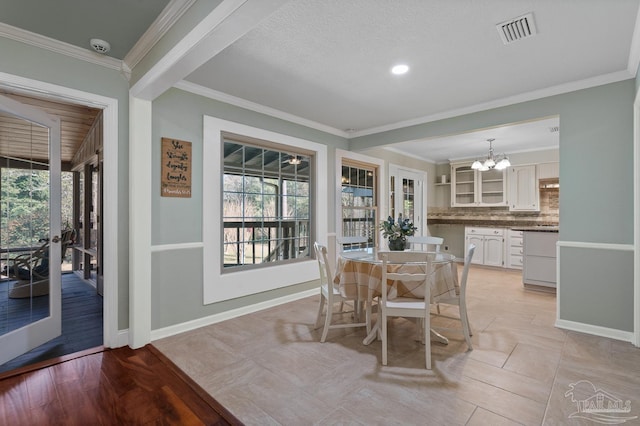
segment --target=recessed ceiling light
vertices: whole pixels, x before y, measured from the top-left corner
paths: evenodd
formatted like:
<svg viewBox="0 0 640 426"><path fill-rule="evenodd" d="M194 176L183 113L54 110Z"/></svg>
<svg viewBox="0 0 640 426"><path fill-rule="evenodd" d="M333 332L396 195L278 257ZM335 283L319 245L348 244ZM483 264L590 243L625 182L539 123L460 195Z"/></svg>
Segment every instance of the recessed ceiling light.
<svg viewBox="0 0 640 426"><path fill-rule="evenodd" d="M399 64L392 67L391 72L396 75L401 75L407 73L409 69L409 66L405 64Z"/></svg>

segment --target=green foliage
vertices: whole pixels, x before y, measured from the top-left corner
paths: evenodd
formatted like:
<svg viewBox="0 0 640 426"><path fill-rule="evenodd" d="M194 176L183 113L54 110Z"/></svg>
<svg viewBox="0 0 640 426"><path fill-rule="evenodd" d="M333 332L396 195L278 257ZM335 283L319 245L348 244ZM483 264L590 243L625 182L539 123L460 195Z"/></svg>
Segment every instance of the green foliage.
<svg viewBox="0 0 640 426"><path fill-rule="evenodd" d="M0 197L0 245L4 248L27 247L38 245L39 239L49 238L49 172L45 170L32 170L9 168L3 168ZM62 228L72 227L73 191L73 180L72 173L62 173Z"/></svg>
<svg viewBox="0 0 640 426"><path fill-rule="evenodd" d="M405 240L407 236L413 236L417 229L411 221L407 218L403 219L399 218L397 224L393 218L390 215L386 221L382 221L380 225L383 233L384 237L390 240L394 240L398 239Z"/></svg>

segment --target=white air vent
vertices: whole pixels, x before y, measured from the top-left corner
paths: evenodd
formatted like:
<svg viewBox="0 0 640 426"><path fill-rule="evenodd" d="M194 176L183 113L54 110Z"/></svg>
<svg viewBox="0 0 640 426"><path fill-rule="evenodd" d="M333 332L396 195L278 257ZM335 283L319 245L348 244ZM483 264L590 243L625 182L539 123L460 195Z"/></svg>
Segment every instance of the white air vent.
<svg viewBox="0 0 640 426"><path fill-rule="evenodd" d="M506 45L519 40L533 36L533 35L537 34L532 12L527 14L496 25L496 27L504 44Z"/></svg>

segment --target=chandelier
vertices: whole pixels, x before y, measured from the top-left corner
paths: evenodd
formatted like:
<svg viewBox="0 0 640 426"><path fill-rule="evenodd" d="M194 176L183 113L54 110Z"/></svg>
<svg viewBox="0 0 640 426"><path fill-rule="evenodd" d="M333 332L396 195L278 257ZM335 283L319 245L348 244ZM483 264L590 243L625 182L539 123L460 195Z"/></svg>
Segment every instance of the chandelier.
<svg viewBox="0 0 640 426"><path fill-rule="evenodd" d="M494 168L497 170L501 170L505 169L511 165L507 156L503 153L501 158L496 157L493 150L492 143L495 139L491 138L492 139L487 139L490 145L489 152L487 158L482 163L478 160L474 161L471 167L472 170L486 171Z"/></svg>

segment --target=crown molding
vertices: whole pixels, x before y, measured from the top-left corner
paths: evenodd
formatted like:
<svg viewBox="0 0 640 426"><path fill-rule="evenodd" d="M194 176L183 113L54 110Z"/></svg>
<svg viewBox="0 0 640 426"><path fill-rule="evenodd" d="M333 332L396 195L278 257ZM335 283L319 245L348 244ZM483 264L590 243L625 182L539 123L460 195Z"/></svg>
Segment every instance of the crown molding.
<svg viewBox="0 0 640 426"><path fill-rule="evenodd" d="M269 107L240 98L217 91L197 84L182 80L174 85L174 87L191 93L229 104L249 110L274 117L341 137L349 138L349 133L343 131L326 125Z"/></svg>
<svg viewBox="0 0 640 426"><path fill-rule="evenodd" d="M195 2L197 0L171 0L161 13L126 55L123 61L130 70L134 68L154 46L169 30Z"/></svg>
<svg viewBox="0 0 640 426"><path fill-rule="evenodd" d="M543 98L585 89L626 80L633 78L635 74L631 74L626 70L616 72L564 84L554 86L534 91L528 92L467 107L448 111L382 126L362 130L351 133L349 137L353 138L375 134L407 127L465 115Z"/></svg>
<svg viewBox="0 0 640 426"><path fill-rule="evenodd" d="M627 69L630 74L635 77L637 73L638 69L640 65L640 7L637 14L635 26L631 41L630 51L628 65Z"/></svg>
<svg viewBox="0 0 640 426"><path fill-rule="evenodd" d="M96 53L88 49L83 48L15 27L0 22L0 36L37 47L74 58L119 71L123 71L123 62L118 59Z"/></svg>

